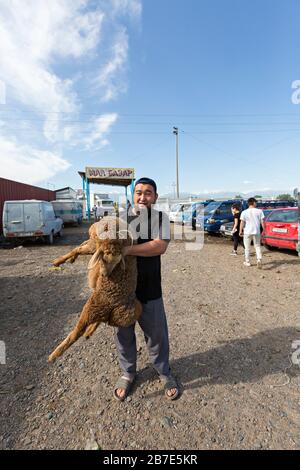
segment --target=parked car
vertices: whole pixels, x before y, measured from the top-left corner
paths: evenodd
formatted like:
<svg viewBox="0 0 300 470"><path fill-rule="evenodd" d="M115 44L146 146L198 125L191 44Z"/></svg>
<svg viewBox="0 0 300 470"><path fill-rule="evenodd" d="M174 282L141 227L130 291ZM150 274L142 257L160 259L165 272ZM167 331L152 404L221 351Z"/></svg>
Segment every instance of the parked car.
<svg viewBox="0 0 300 470"><path fill-rule="evenodd" d="M248 207L246 201L240 200L228 200L224 201L214 201L209 203L205 208L203 213L196 217L196 226L205 231L211 233L218 233L220 229L221 225L233 221L233 216L231 210L232 204L236 203L240 205L241 211Z"/></svg>
<svg viewBox="0 0 300 470"><path fill-rule="evenodd" d="M264 209L273 209L289 207L295 207L298 205L295 199L294 201L288 200L258 200L257 203L257 208Z"/></svg>
<svg viewBox="0 0 300 470"><path fill-rule="evenodd" d="M55 215L53 207L50 202L38 200L18 200L16 201L5 201L3 211L3 233L5 238L13 241L42 238L46 240L49 244L53 244L54 236L56 235L60 236L62 232L63 220Z"/></svg>
<svg viewBox="0 0 300 470"><path fill-rule="evenodd" d="M229 222L223 225L221 225L220 230L220 234L226 237L231 237L234 224L233 220L232 222ZM263 209L263 212L266 219L270 213L273 212L273 209Z"/></svg>
<svg viewBox="0 0 300 470"><path fill-rule="evenodd" d="M262 237L263 244L268 248L274 247L291 249L292 250L297 250L298 238L299 209L295 207L290 208L276 209L269 214L265 221Z"/></svg>
<svg viewBox="0 0 300 470"><path fill-rule="evenodd" d="M69 199L62 199L60 200L56 200L51 202L56 216L61 218L64 224L69 223L74 223L79 225L82 223L83 215L83 209L82 205L79 200Z"/></svg>
<svg viewBox="0 0 300 470"><path fill-rule="evenodd" d="M183 222L183 214L187 211L188 211L192 204L193 203L177 203L172 206L171 207L169 215L169 219L171 223L178 223L182 224Z"/></svg>
<svg viewBox="0 0 300 470"><path fill-rule="evenodd" d="M185 225L192 226L193 230L196 230L196 218L202 214L204 209L212 200L209 200L205 201L201 201L193 202L190 207L188 207L186 211L183 214L183 224Z"/></svg>

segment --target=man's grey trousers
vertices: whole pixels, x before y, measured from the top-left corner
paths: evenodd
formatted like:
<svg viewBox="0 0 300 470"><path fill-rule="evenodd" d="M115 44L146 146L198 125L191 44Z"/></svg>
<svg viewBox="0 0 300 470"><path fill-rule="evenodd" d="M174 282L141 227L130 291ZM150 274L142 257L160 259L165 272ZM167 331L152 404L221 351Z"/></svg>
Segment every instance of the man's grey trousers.
<svg viewBox="0 0 300 470"><path fill-rule="evenodd" d="M167 322L162 298L149 301L141 306L144 308L138 322L144 334L145 339L150 359L161 378L165 379L170 375L169 354L169 343ZM136 374L137 353L135 329L135 325L127 327L115 328L115 340L116 346L119 356L119 362L124 376L131 380Z"/></svg>

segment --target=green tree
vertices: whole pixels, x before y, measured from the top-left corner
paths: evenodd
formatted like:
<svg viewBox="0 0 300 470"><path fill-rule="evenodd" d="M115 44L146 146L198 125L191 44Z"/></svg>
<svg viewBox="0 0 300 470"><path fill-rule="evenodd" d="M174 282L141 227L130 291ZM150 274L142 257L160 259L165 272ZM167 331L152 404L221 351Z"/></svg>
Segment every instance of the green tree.
<svg viewBox="0 0 300 470"><path fill-rule="evenodd" d="M282 200L280 201L285 200L292 201L295 199L289 194L282 194L278 195L276 199L278 200Z"/></svg>
<svg viewBox="0 0 300 470"><path fill-rule="evenodd" d="M255 195L254 198L259 199L263 197L260 195Z"/></svg>

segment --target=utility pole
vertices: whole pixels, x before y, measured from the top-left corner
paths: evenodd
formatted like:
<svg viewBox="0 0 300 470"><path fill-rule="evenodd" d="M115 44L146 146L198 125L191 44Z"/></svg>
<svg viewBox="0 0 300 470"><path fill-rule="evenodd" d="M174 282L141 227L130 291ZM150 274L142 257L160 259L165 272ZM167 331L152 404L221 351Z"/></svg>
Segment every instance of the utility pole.
<svg viewBox="0 0 300 470"><path fill-rule="evenodd" d="M173 187L173 198L175 201L176 197L175 191L176 185L176 184L174 181L171 186Z"/></svg>
<svg viewBox="0 0 300 470"><path fill-rule="evenodd" d="M178 139L179 131L177 127L173 127L173 133L176 137L176 174L177 192L177 197L179 200L179 169L178 152Z"/></svg>

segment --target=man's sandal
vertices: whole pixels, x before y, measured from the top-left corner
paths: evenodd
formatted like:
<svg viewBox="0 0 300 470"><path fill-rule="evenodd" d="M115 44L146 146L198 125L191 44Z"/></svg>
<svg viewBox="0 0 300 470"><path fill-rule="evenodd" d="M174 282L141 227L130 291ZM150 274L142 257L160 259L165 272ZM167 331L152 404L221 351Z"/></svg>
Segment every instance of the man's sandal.
<svg viewBox="0 0 300 470"><path fill-rule="evenodd" d="M128 379L124 377L120 377L115 385L113 395L116 400L120 401L124 401L127 397L128 396L132 386L133 382L133 380L131 381ZM117 394L117 390L120 389L121 389L125 391L124 395L123 397L119 397Z"/></svg>
<svg viewBox="0 0 300 470"><path fill-rule="evenodd" d="M173 376L169 376L166 381L164 385L165 395L169 400L175 400L179 395L179 386L176 380ZM176 392L172 395L168 395L168 391L172 389L176 389Z"/></svg>

